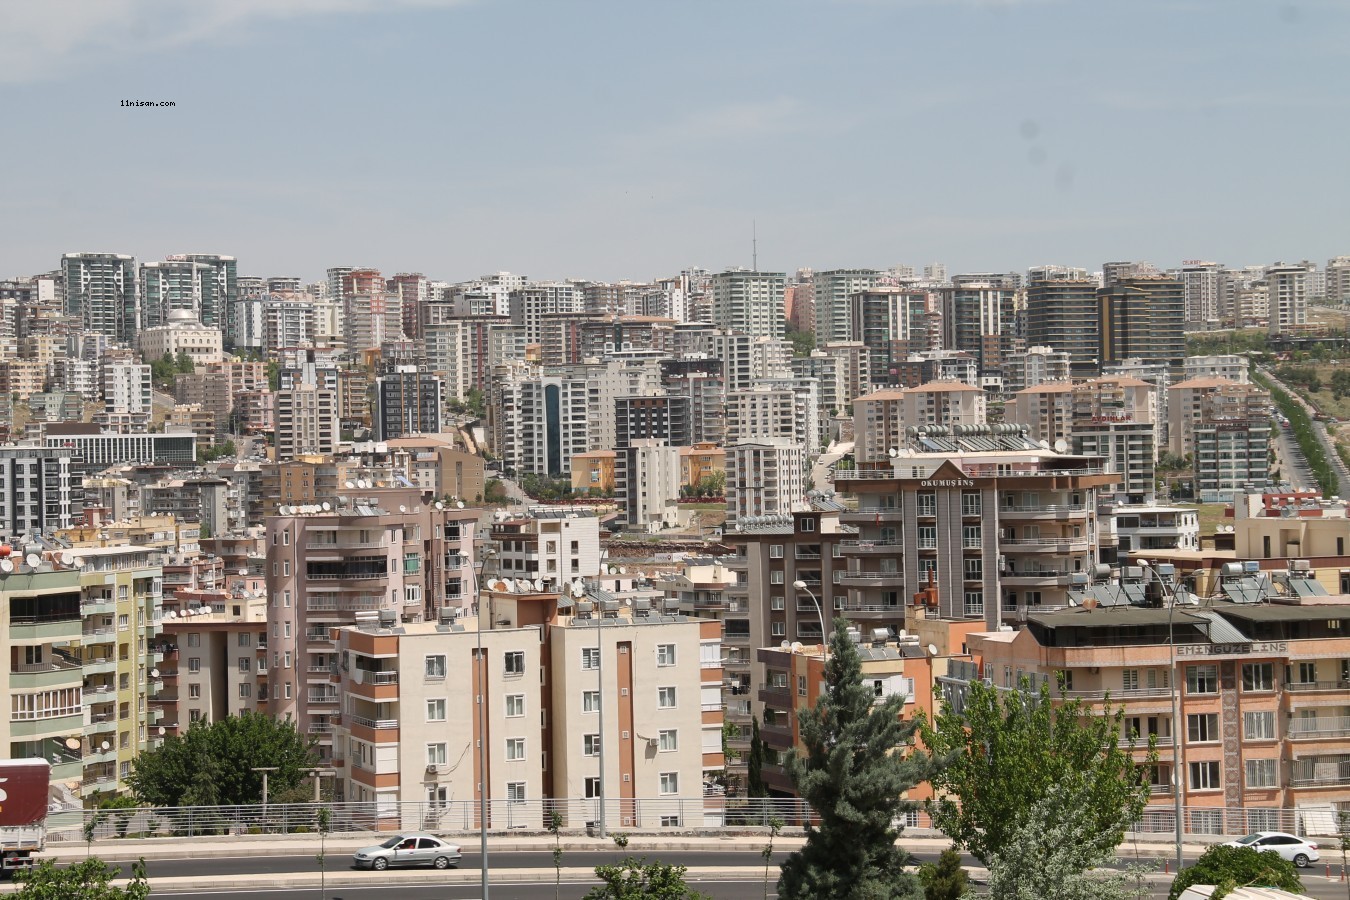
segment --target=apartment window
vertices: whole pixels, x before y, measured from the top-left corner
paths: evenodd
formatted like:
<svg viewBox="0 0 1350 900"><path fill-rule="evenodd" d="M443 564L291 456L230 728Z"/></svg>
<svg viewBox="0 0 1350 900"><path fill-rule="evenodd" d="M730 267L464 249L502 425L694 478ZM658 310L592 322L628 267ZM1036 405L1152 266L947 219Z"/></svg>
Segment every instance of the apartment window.
<svg viewBox="0 0 1350 900"><path fill-rule="evenodd" d="M963 560L964 579L968 581L979 581L983 580L982 565L982 558L974 557L976 558L967 558Z"/></svg>
<svg viewBox="0 0 1350 900"><path fill-rule="evenodd" d="M198 709L191 709L189 715L190 723L194 723L200 721L202 716L202 711Z"/></svg>
<svg viewBox="0 0 1350 900"><path fill-rule="evenodd" d="M239 672L247 674L251 672L251 660L246 657L242 657L237 660L237 667Z"/></svg>
<svg viewBox="0 0 1350 900"><path fill-rule="evenodd" d="M524 659L525 655L523 651L509 651L504 654L504 674L508 676L517 675L524 675L525 667Z"/></svg>
<svg viewBox="0 0 1350 900"><path fill-rule="evenodd" d="M1191 694L1209 694L1218 693L1218 686L1217 665L1196 665L1186 667L1186 693Z"/></svg>
<svg viewBox="0 0 1350 900"><path fill-rule="evenodd" d="M672 666L676 665L676 644L659 644L656 649L657 663L658 666Z"/></svg>
<svg viewBox="0 0 1350 900"><path fill-rule="evenodd" d="M807 694L807 680L806 676L799 675L797 678L797 695L804 698Z"/></svg>
<svg viewBox="0 0 1350 900"><path fill-rule="evenodd" d="M584 796L587 800L601 797L600 786L600 777L586 777L584 780Z"/></svg>
<svg viewBox="0 0 1350 900"><path fill-rule="evenodd" d="M665 709L671 709L676 707L676 688L672 686L658 688L658 708Z"/></svg>
<svg viewBox="0 0 1350 900"><path fill-rule="evenodd" d="M1242 669L1243 692L1270 691L1274 690L1273 679L1273 665L1269 663L1259 663L1255 664L1244 664Z"/></svg>
<svg viewBox="0 0 1350 900"><path fill-rule="evenodd" d="M1217 714L1210 713L1208 714L1192 714L1187 716L1188 741L1193 743L1200 742L1211 742L1220 740L1219 723L1219 718Z"/></svg>
<svg viewBox="0 0 1350 900"><path fill-rule="evenodd" d="M785 598L781 596L771 597L771 610L785 610Z"/></svg>
<svg viewBox="0 0 1350 900"><path fill-rule="evenodd" d="M1122 672L1122 690L1129 692L1138 691L1140 683L1139 669L1124 669Z"/></svg>
<svg viewBox="0 0 1350 900"><path fill-rule="evenodd" d="M251 697L252 693L252 685L248 683L241 683L238 687L238 694L240 699L247 699Z"/></svg>
<svg viewBox="0 0 1350 900"><path fill-rule="evenodd" d="M770 583L772 584L779 585L784 584L784 572L781 570L774 570L770 572Z"/></svg>
<svg viewBox="0 0 1350 900"><path fill-rule="evenodd" d="M1275 740L1275 718L1273 712L1247 712L1243 714L1243 725L1244 737L1248 740Z"/></svg>
<svg viewBox="0 0 1350 900"><path fill-rule="evenodd" d="M962 516L978 516L982 514L982 500L981 495L977 492L962 492Z"/></svg>
<svg viewBox="0 0 1350 900"><path fill-rule="evenodd" d="M250 647L251 643L251 633L238 633L237 646L241 648Z"/></svg>
<svg viewBox="0 0 1350 900"><path fill-rule="evenodd" d="M966 617L979 617L984 615L984 599L981 591L967 591L964 595L964 613Z"/></svg>
<svg viewBox="0 0 1350 900"><path fill-rule="evenodd" d="M775 637L783 637L786 633L786 627L785 622L776 621L771 623L771 634Z"/></svg>
<svg viewBox="0 0 1350 900"><path fill-rule="evenodd" d="M283 624L283 637L287 639L291 638L292 623L288 621Z"/></svg>
<svg viewBox="0 0 1350 900"><path fill-rule="evenodd" d="M521 802L526 799L526 782L509 782L507 785L507 797L508 801Z"/></svg>
<svg viewBox="0 0 1350 900"><path fill-rule="evenodd" d="M783 558L783 545L770 545L770 551L769 555L771 559L779 559Z"/></svg>
<svg viewBox="0 0 1350 900"><path fill-rule="evenodd" d="M426 720L429 722L438 722L445 721L446 717L446 701L442 698L428 699L426 702Z"/></svg>
<svg viewBox="0 0 1350 900"><path fill-rule="evenodd" d="M600 735L596 734L587 734L583 736L583 754L586 756L596 756L599 754L600 742Z"/></svg>
<svg viewBox="0 0 1350 900"><path fill-rule="evenodd" d="M282 595L283 599L283 607L290 608L291 604L291 590L285 590Z"/></svg>
<svg viewBox="0 0 1350 900"><path fill-rule="evenodd" d="M659 730L659 750L663 752L678 750L678 743L677 730L673 729Z"/></svg>
<svg viewBox="0 0 1350 900"><path fill-rule="evenodd" d="M430 743L426 745L426 757L427 765L432 766L442 766L447 764L447 743Z"/></svg>
<svg viewBox="0 0 1350 900"><path fill-rule="evenodd" d="M1220 764L1216 761L1208 762L1193 762L1189 763L1190 777L1190 786L1192 790L1216 790L1221 787Z"/></svg>
<svg viewBox="0 0 1350 900"><path fill-rule="evenodd" d="M189 699L201 699L201 684L189 684Z"/></svg>
<svg viewBox="0 0 1350 900"><path fill-rule="evenodd" d="M980 525L965 525L963 528L963 549L980 549L982 546L982 530Z"/></svg>
<svg viewBox="0 0 1350 900"><path fill-rule="evenodd" d="M1247 788L1273 788L1278 786L1278 760L1272 759L1249 759L1245 761L1245 779Z"/></svg>
<svg viewBox="0 0 1350 900"><path fill-rule="evenodd" d="M447 673L447 658L443 655L429 655L425 657L425 675L427 679L437 680L445 678Z"/></svg>
<svg viewBox="0 0 1350 900"><path fill-rule="evenodd" d="M923 516L936 516L936 492L921 492L917 494L917 514Z"/></svg>
<svg viewBox="0 0 1350 900"><path fill-rule="evenodd" d="M291 574L290 569L290 560L282 560L282 576L287 577Z"/></svg>
<svg viewBox="0 0 1350 900"><path fill-rule="evenodd" d="M284 699L292 699L292 684L289 682L284 682Z"/></svg>
<svg viewBox="0 0 1350 900"><path fill-rule="evenodd" d="M522 693L513 695L507 695L505 699L506 707L505 715L508 717L520 717L525 715L525 697Z"/></svg>
<svg viewBox="0 0 1350 900"><path fill-rule="evenodd" d="M1311 684L1316 682L1317 678L1316 662L1299 662L1297 668L1297 674L1296 683L1305 684Z"/></svg>
<svg viewBox="0 0 1350 900"><path fill-rule="evenodd" d="M290 668L292 664L292 656L291 651L284 651L283 658L284 668Z"/></svg>
<svg viewBox="0 0 1350 900"><path fill-rule="evenodd" d="M199 673L201 670L201 659L197 657L191 657L189 660L189 673Z"/></svg>
<svg viewBox="0 0 1350 900"><path fill-rule="evenodd" d="M583 707L583 713L595 713L599 711L600 705L600 693L597 689L593 691L585 691L582 693Z"/></svg>
<svg viewBox="0 0 1350 900"><path fill-rule="evenodd" d="M660 793L663 795L671 795L678 794L679 788L679 777L677 772L664 772L659 775Z"/></svg>
<svg viewBox="0 0 1350 900"><path fill-rule="evenodd" d="M509 761L517 761L525 759L525 739L521 737L519 738L508 738L506 741L506 753L505 758Z"/></svg>
<svg viewBox="0 0 1350 900"><path fill-rule="evenodd" d="M600 661L600 649L596 647L581 648L581 666L583 670L599 669Z"/></svg>

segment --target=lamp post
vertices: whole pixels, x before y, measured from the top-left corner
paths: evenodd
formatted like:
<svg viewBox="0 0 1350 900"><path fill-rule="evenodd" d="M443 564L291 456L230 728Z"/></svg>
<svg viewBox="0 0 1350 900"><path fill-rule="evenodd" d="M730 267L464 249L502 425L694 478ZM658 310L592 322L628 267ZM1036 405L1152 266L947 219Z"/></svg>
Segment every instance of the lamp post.
<svg viewBox="0 0 1350 900"><path fill-rule="evenodd" d="M821 631L821 639L824 650L824 657L828 660L829 646L827 637L825 633L825 627L822 607L818 599L809 588L805 581L799 579L793 582L793 587L797 590L806 592L811 599L814 605L816 610Z"/></svg>
<svg viewBox="0 0 1350 900"><path fill-rule="evenodd" d="M1169 669L1173 742L1173 773L1175 836L1175 848L1177 872L1181 871L1184 861L1182 845L1183 837L1183 815L1184 761L1182 745L1183 735L1179 707L1180 684L1178 683L1174 631L1174 613L1177 605L1175 589L1162 577L1162 573L1147 560L1139 559L1140 565L1157 580L1166 597L1170 592L1167 622L1168 627Z"/></svg>
<svg viewBox="0 0 1350 900"><path fill-rule="evenodd" d="M488 669L485 662L482 641L482 576L487 560L495 555L495 550L485 546L481 552L478 568L474 578L474 597L476 612L476 650L479 682L477 696L478 714L480 783L479 788L481 882L482 900L489 900L489 866L487 840L488 780L487 776L486 699L486 682Z"/></svg>

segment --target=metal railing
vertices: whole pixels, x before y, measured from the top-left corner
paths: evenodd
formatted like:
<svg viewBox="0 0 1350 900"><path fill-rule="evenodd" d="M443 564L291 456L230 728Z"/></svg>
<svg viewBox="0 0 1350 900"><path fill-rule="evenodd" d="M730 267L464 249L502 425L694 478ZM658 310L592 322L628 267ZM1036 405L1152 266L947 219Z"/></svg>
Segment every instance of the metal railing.
<svg viewBox="0 0 1350 900"><path fill-rule="evenodd" d="M92 819L94 838L297 833L315 832L319 809L330 809L334 832L428 830L446 834L468 834L480 829L478 800L440 802L347 802L102 810L71 809L48 815L48 840L83 842L83 827ZM815 821L806 801L786 798L729 798L715 792L699 797L614 798L517 801L493 799L487 802L486 825L491 832L543 832L553 812L562 816L564 829L580 831L596 821L603 801L606 820L614 827L646 831L710 831L767 826L775 817L792 827ZM1319 836L1336 836L1338 827L1334 810L1249 807L1186 807L1181 814L1184 834L1215 840L1261 829ZM1150 805L1131 829L1131 838L1163 840L1175 833L1176 813L1171 805ZM914 829L931 829L928 813L919 810L901 815L895 824ZM1169 795L1167 790L1157 790L1156 797Z"/></svg>
<svg viewBox="0 0 1350 900"><path fill-rule="evenodd" d="M1291 737L1333 736L1342 736L1350 733L1350 716L1321 716L1319 717L1294 717L1289 720L1288 732Z"/></svg>

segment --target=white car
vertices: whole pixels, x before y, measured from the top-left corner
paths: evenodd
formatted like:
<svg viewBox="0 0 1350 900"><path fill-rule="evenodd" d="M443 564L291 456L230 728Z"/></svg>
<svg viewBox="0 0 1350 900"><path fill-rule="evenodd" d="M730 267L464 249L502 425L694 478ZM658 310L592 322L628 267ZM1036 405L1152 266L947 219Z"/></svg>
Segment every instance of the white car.
<svg viewBox="0 0 1350 900"><path fill-rule="evenodd" d="M1227 842L1226 846L1250 847L1259 851L1276 851L1283 859L1293 862L1296 866L1303 868L1321 859L1317 843L1287 833L1263 831L1253 833L1236 840Z"/></svg>

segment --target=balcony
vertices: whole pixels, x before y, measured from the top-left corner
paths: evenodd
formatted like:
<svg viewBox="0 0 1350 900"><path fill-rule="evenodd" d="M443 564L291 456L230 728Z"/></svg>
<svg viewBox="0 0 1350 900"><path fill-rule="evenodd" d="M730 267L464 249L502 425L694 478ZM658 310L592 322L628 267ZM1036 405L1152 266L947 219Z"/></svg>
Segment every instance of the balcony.
<svg viewBox="0 0 1350 900"><path fill-rule="evenodd" d="M1287 682L1285 686L1287 691L1294 692L1350 691L1350 681L1333 681Z"/></svg>
<svg viewBox="0 0 1350 900"><path fill-rule="evenodd" d="M1022 553L1053 553L1088 552L1092 541L1087 537L1029 537L1017 539L1005 538L999 540L999 550L1009 554Z"/></svg>
<svg viewBox="0 0 1350 900"><path fill-rule="evenodd" d="M901 552L902 546L900 539L890 539L886 540L847 540L839 542L842 554L846 556L861 554L896 555Z"/></svg>
<svg viewBox="0 0 1350 900"><path fill-rule="evenodd" d="M758 691L758 697L761 702L780 708L787 708L792 706L792 698L790 689L786 686L780 687L760 687Z"/></svg>
<svg viewBox="0 0 1350 900"><path fill-rule="evenodd" d="M47 662L30 664L15 664L10 672L9 685L11 691L25 691L79 684L85 672L79 662L63 656L53 655Z"/></svg>
<svg viewBox="0 0 1350 900"><path fill-rule="evenodd" d="M31 616L11 616L9 633L10 643L31 644L76 640L81 639L82 629L81 621L77 613L72 615L60 615L51 617Z"/></svg>
<svg viewBox="0 0 1350 900"><path fill-rule="evenodd" d="M106 685L93 688L86 688L83 692L83 705L90 706L115 703L117 697L117 691L110 685Z"/></svg>
<svg viewBox="0 0 1350 900"><path fill-rule="evenodd" d="M323 705L332 704L336 705L340 702L340 698L337 693L317 692L312 691L307 693L307 702L312 705Z"/></svg>
<svg viewBox="0 0 1350 900"><path fill-rule="evenodd" d="M116 600L112 597L99 597L85 600L81 602L80 609L82 617L100 614L114 614L116 607Z"/></svg>
<svg viewBox="0 0 1350 900"><path fill-rule="evenodd" d="M1350 736L1350 716L1323 716L1319 717L1293 717L1288 722L1288 734L1291 739L1310 740Z"/></svg>
<svg viewBox="0 0 1350 900"><path fill-rule="evenodd" d="M903 587L905 583L905 577L903 572L842 572L838 583L844 586L867 588L894 587Z"/></svg>
<svg viewBox="0 0 1350 900"><path fill-rule="evenodd" d="M1019 571L1009 571L1000 575L1000 581L1004 586L1013 587L1053 587L1066 585L1069 573L1056 570L1023 570Z"/></svg>
<svg viewBox="0 0 1350 900"><path fill-rule="evenodd" d="M304 635L306 642L311 643L334 644L335 642L329 629L322 630L308 631Z"/></svg>
<svg viewBox="0 0 1350 900"><path fill-rule="evenodd" d="M399 680L399 674L397 670L369 670L356 668L350 671L351 681L356 684L390 685L397 684Z"/></svg>
<svg viewBox="0 0 1350 900"><path fill-rule="evenodd" d="M850 618L856 615L869 620L878 619L897 618L903 620L905 613L905 606L901 604L872 604L855 601L848 601L841 607L836 607L836 612L846 613Z"/></svg>
<svg viewBox="0 0 1350 900"><path fill-rule="evenodd" d="M389 730L395 730L399 728L399 721L396 719L385 719L377 720L353 715L348 717L350 725L378 731Z"/></svg>
<svg viewBox="0 0 1350 900"><path fill-rule="evenodd" d="M1085 519L1089 511L1088 507L1082 504L1052 504L1040 506L1020 505L1007 505L999 507L999 513L1000 519L1019 520L1072 520Z"/></svg>
<svg viewBox="0 0 1350 900"><path fill-rule="evenodd" d="M840 517L841 521L848 524L862 524L870 522L896 522L903 521L905 514L903 510L897 507L860 507L856 512L841 512Z"/></svg>

